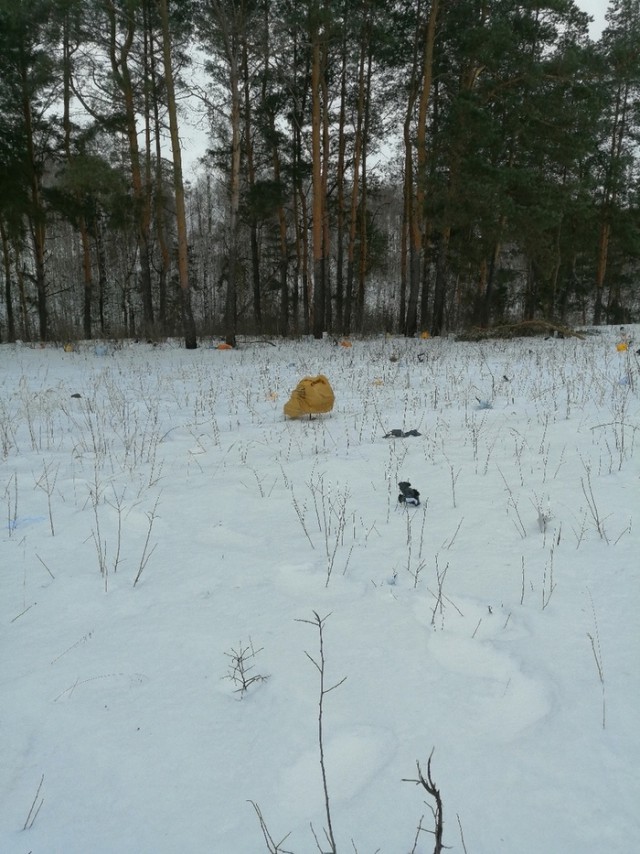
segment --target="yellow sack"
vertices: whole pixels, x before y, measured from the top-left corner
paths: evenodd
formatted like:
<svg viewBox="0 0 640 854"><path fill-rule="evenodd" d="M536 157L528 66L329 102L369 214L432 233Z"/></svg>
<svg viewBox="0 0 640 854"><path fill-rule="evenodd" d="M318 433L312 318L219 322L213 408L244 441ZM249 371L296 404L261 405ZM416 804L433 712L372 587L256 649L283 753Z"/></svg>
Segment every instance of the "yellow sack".
<svg viewBox="0 0 640 854"><path fill-rule="evenodd" d="M297 418L315 413L325 413L332 410L335 398L333 391L327 378L323 374L313 377L304 377L293 391L289 400L284 407L284 415L293 418Z"/></svg>

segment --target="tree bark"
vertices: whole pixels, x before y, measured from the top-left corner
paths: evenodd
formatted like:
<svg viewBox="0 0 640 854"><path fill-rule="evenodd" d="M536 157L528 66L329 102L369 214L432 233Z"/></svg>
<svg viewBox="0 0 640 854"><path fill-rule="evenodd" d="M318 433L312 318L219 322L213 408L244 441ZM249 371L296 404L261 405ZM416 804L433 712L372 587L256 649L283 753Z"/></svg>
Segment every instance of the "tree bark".
<svg viewBox="0 0 640 854"><path fill-rule="evenodd" d="M9 241L5 226L0 216L0 236L2 244L2 249L4 277L5 302L7 317L7 339L9 343L15 342L16 338L15 322L12 297L11 278L11 258Z"/></svg>
<svg viewBox="0 0 640 854"><path fill-rule="evenodd" d="M244 142L247 186L250 192L254 189L256 181L256 170L254 162L252 100L247 41L243 32L241 54L241 62L244 103ZM259 332L262 326L261 286L260 263L258 240L258 221L253 207L249 213L249 221L253 307L254 321Z"/></svg>
<svg viewBox="0 0 640 854"><path fill-rule="evenodd" d="M178 268L182 302L182 310L183 330L186 349L194 349L198 346L191 302L188 256L188 244L181 151L180 145L171 52L171 44L167 0L159 0L163 35L163 54L172 151L177 233L178 239Z"/></svg>
<svg viewBox="0 0 640 854"><path fill-rule="evenodd" d="M312 240L313 262L313 315L312 324L313 334L316 339L322 339L325 320L325 271L323 242L324 232L323 227L325 200L323 195L322 142L323 129L321 96L322 52L320 41L320 31L317 19L311 18L310 35L312 58L311 73L312 131ZM311 16L317 16L315 5Z"/></svg>
<svg viewBox="0 0 640 854"><path fill-rule="evenodd" d="M46 216L42 200L40 168L36 160L33 123L32 108L30 97L30 86L27 76L27 69L23 65L21 69L22 79L22 105L27 153L27 160L29 175L31 209L29 221L33 247L39 328L39 336L41 341L47 341L49 332L48 323L48 312L45 265Z"/></svg>
<svg viewBox="0 0 640 854"><path fill-rule="evenodd" d="M432 336L440 336L444 329L444 324L447 284L448 262L448 253L451 230L450 226L445 226L440 235L436 265L436 273L434 291L434 300L431 331Z"/></svg>
<svg viewBox="0 0 640 854"><path fill-rule="evenodd" d="M133 15L127 16L125 37L122 45L118 47L116 10L113 0L104 0L109 26L109 41L108 48L113 77L123 97L126 127L136 221L140 271L140 289L143 311L143 333L148 336L153 332L154 316L151 282L150 226L149 198L142 173L134 93L128 62L135 34L135 19Z"/></svg>
<svg viewBox="0 0 640 854"><path fill-rule="evenodd" d="M163 169L162 147L161 143L162 131L158 98L156 94L157 88L161 82L157 71L156 58L156 48L153 38L149 38L148 54L152 85L152 96L149 100L153 114L155 147L155 192L154 196L155 228L160 254L160 268L158 272L158 304L157 319L159 330L163 335L173 334L174 330L169 325L167 298L167 284L170 274L172 260L167 226L166 207L165 180Z"/></svg>
<svg viewBox="0 0 640 854"><path fill-rule="evenodd" d="M416 128L416 159L415 194L411 193L409 224L410 247L409 258L409 296L404 334L410 337L417 333L417 312L424 245L424 210L426 190L426 171L427 159L426 136L428 106L431 92L436 26L439 8L439 0L432 0L424 33L421 69L421 82L419 90L418 113ZM412 98L410 100L405 126L405 147L411 144L409 125L413 108Z"/></svg>
<svg viewBox="0 0 640 854"><path fill-rule="evenodd" d="M352 322L352 305L356 302L356 325L358 320L358 311L356 287L356 249L359 225L358 210L360 195L361 164L363 144L363 132L365 117L365 73L367 52L366 39L366 29L363 25L363 30L359 48L356 112L356 123L353 147L353 158L347 254L346 306L345 311L345 332L350 333Z"/></svg>
<svg viewBox="0 0 640 854"><path fill-rule="evenodd" d="M358 283L356 305L356 324L359 332L364 331L366 291L366 279L368 268L369 249L368 244L368 183L367 160L370 118L372 57L370 40L367 36L367 68L364 89L364 111L362 131L361 184L361 192L359 218L359 226L360 240L358 274Z"/></svg>
<svg viewBox="0 0 640 854"><path fill-rule="evenodd" d="M338 330L345 331L344 322L344 259L346 216L345 170L347 141L345 132L346 126L347 67L348 44L346 27L345 26L341 46L340 89L338 124L338 153L336 169L336 253L335 322Z"/></svg>

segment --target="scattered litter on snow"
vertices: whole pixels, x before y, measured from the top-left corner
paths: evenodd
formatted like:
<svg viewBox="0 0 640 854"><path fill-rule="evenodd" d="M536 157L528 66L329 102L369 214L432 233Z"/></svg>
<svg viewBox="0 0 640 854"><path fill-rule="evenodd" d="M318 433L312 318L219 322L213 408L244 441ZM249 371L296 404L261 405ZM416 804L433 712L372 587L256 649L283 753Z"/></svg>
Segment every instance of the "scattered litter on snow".
<svg viewBox="0 0 640 854"><path fill-rule="evenodd" d="M638 740L640 568L638 561L639 368L629 351L617 352L618 328L579 338L482 341L369 339L348 350L311 339L217 354L206 347L186 352L179 342L119 344L106 359L87 341L71 356L54 346L0 345L0 504L4 517L0 547L0 851L81 854L208 852L258 854L268 851L252 801L282 848L301 854L317 850L310 825L323 845L326 818L319 750L320 666L324 667L323 757L337 848L396 853L411 850L424 813L416 852L434 848L424 790L405 783L428 759L444 805L444 844L453 852L524 854L640 851ZM330 375L337 402L330 417L287 421L279 404L303 375ZM418 424L421 441L379 441L387 423ZM324 619L322 656L309 622L315 612ZM492 414L477 413L477 396L495 402Z"/></svg>

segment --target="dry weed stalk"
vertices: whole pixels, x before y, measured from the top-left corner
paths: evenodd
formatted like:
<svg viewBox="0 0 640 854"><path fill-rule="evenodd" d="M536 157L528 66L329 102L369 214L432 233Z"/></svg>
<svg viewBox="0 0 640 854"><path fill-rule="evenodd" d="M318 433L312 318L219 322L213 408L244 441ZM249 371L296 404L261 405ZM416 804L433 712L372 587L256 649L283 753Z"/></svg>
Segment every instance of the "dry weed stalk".
<svg viewBox="0 0 640 854"><path fill-rule="evenodd" d="M403 782L412 782L422 787L435 801L435 806L429 804L431 810L433 815L435 827L433 831L429 831L422 826L422 818L421 818L413 847L412 854L416 851L418 836L421 831L427 832L433 834L435 842L433 854L442 854L445 848L443 841L443 806L441 794L433 779L431 765L434 750L433 748L427 762L426 775L422 771L419 761L416 761L417 771L418 775L417 779L404 779Z"/></svg>
<svg viewBox="0 0 640 854"><path fill-rule="evenodd" d="M51 498L55 487L58 475L60 464L55 467L55 471L52 476L50 471L52 464L48 464L43 459L43 474L35 481L36 487L42 489L47 495L49 521L50 525L51 535L55 536Z"/></svg>
<svg viewBox="0 0 640 854"><path fill-rule="evenodd" d="M514 524L520 535L524 540L527 536L526 528L520 515L516 501L512 490L499 466L496 466L499 472L509 496L509 499L507 503L507 513L510 504L516 514L517 524L514 520Z"/></svg>
<svg viewBox="0 0 640 854"><path fill-rule="evenodd" d="M264 648L255 649L250 637L248 645L243 645L242 640L238 645L237 649L232 648L225 656L230 659L229 670L225 678L228 679L238 686L234 692L239 694L241 699L252 685L267 681L269 677L268 675L256 674L253 673L254 667L253 661Z"/></svg>
<svg viewBox="0 0 640 854"><path fill-rule="evenodd" d="M336 854L337 849L333 829L326 769L324 745L323 719L324 713L324 700L327 694L339 687L346 681L346 676L330 687L326 687L326 662L324 650L324 626L330 614L321 618L315 610L312 619L300 619L296 621L309 624L318 630L319 646L319 651L317 660L305 650L305 654L318 671L320 680L318 719L318 741L324 800L325 814L327 825L324 832L326 839L330 846L328 854Z"/></svg>
<svg viewBox="0 0 640 854"><path fill-rule="evenodd" d="M9 534L9 538L11 538L16 528L18 520L18 476L16 471L11 476L5 488L5 495L7 507L7 526ZM10 488L13 482L13 490Z"/></svg>
<svg viewBox="0 0 640 854"><path fill-rule="evenodd" d="M290 835L290 833L286 834L279 842L275 842L268 828L260 808L258 804L250 800L252 806L257 815L263 837L267 847L269 854L294 854L291 851L282 847L283 844Z"/></svg>
<svg viewBox="0 0 640 854"><path fill-rule="evenodd" d="M604 670L597 618L591 592L588 590L594 622L594 634L587 633L591 646L598 674L599 681L601 685L602 701L602 728L605 729L606 725L606 706Z"/></svg>
<svg viewBox="0 0 640 854"><path fill-rule="evenodd" d="M542 610L545 610L551 598L556 586L553 575L554 563L554 554L555 546L553 543L550 549L548 561L545 564L542 583ZM548 581L548 590L547 587L547 579Z"/></svg>
<svg viewBox="0 0 640 854"><path fill-rule="evenodd" d="M417 588L420 578L420 574L426 566L426 561L422 557L424 541L427 501L422 508L422 521L421 525L419 547L416 566L412 567L413 536L412 531L412 521L415 514L406 513L407 537L407 563L406 568L408 572L414 580L414 589Z"/></svg>
<svg viewBox="0 0 640 854"><path fill-rule="evenodd" d="M449 567L449 563L446 564L444 570L440 571L438 557L436 554L435 558L435 562L437 586L437 595L432 593L436 601L432 612L431 625L435 626L436 615L439 610L443 623L444 621L443 588L444 583Z"/></svg>
<svg viewBox="0 0 640 854"><path fill-rule="evenodd" d="M312 548L315 549L314 543L312 541L307 528L305 519L306 505L301 508L296 498L293 488L291 488L291 493L293 505L295 512L304 532L304 533Z"/></svg>
<svg viewBox="0 0 640 854"><path fill-rule="evenodd" d="M44 798L41 798L38 804L38 800L44 780L44 775L43 773L28 814L23 827L23 831L28 830L32 828L44 802Z"/></svg>
<svg viewBox="0 0 640 854"><path fill-rule="evenodd" d="M604 520L601 516L594 494L591 479L591 474L590 467L582 460L586 475L586 483L585 478L581 478L581 486L593 524L600 538L609 544L609 541L604 526Z"/></svg>
<svg viewBox="0 0 640 854"><path fill-rule="evenodd" d="M157 509L160 499L159 495L152 510L146 514L150 524L149 525L138 570L132 586L136 586L148 562L157 546L157 542L150 550L149 548L152 531L155 520L157 516Z"/></svg>

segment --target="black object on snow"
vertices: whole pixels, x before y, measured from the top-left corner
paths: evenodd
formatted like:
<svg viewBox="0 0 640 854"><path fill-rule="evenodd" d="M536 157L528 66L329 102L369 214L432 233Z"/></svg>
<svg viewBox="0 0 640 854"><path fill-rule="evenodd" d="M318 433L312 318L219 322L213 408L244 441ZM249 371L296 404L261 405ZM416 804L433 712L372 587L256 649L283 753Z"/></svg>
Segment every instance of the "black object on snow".
<svg viewBox="0 0 640 854"><path fill-rule="evenodd" d="M405 432L400 429L392 429L389 433L385 434L384 438L403 438L413 436L418 436L422 435L415 429Z"/></svg>
<svg viewBox="0 0 640 854"><path fill-rule="evenodd" d="M398 485L401 491L398 497L398 502L413 506L419 506L421 502L419 498L420 494L418 490L411 487L410 482L400 482Z"/></svg>

